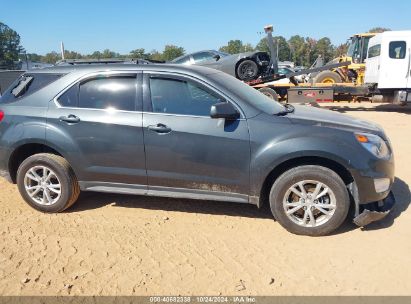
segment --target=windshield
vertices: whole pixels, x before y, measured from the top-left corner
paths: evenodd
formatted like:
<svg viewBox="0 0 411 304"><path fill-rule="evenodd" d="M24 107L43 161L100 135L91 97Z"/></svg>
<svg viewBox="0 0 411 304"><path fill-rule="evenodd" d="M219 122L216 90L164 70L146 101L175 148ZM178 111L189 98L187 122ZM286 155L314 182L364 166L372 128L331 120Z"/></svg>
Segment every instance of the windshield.
<svg viewBox="0 0 411 304"><path fill-rule="evenodd" d="M230 56L230 54L224 52L218 51L214 51L214 53L220 55L222 57Z"/></svg>
<svg viewBox="0 0 411 304"><path fill-rule="evenodd" d="M358 54L359 42L359 41L356 37L352 37L349 41L349 47L347 51L347 56L352 57L354 57L354 55Z"/></svg>
<svg viewBox="0 0 411 304"><path fill-rule="evenodd" d="M231 92L236 95L241 99L247 102L259 110L268 114L272 115L277 114L285 109L280 103L271 99L250 86L231 76L221 72L217 72L209 75L208 76L226 88Z"/></svg>

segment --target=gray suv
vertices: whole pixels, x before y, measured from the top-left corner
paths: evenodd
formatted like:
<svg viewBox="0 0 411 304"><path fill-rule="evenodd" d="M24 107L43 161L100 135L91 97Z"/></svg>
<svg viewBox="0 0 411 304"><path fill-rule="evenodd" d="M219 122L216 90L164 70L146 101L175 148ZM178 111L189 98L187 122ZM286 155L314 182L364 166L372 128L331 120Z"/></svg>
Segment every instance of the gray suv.
<svg viewBox="0 0 411 304"><path fill-rule="evenodd" d="M394 178L394 161L389 141L382 129L374 124L330 111L302 106L281 105L231 76L205 67L185 67L181 65L92 65L47 68L22 75L5 93L0 100L0 168L2 175L17 185L22 196L29 205L42 212L61 212L75 203L81 191L91 191L225 201L260 205L268 203L275 219L290 232L312 236L329 234L342 224L352 206L354 222L362 226L386 215L395 202L390 191Z"/></svg>

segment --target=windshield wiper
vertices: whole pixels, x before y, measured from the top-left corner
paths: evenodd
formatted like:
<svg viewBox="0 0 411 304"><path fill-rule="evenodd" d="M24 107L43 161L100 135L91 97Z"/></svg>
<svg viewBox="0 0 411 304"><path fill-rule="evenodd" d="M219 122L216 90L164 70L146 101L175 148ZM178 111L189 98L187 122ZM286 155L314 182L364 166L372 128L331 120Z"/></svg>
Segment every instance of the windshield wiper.
<svg viewBox="0 0 411 304"><path fill-rule="evenodd" d="M284 116L290 113L293 113L295 111L295 107L293 105L289 104L284 104L285 110L281 111L276 114L278 116Z"/></svg>

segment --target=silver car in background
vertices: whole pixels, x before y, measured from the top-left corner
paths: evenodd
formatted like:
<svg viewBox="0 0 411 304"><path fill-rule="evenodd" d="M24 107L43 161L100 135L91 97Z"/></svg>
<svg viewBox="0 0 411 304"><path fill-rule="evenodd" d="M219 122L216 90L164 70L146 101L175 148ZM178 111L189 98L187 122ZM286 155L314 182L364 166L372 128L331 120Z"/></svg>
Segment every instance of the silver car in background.
<svg viewBox="0 0 411 304"><path fill-rule="evenodd" d="M224 72L244 81L250 81L258 78L258 77L267 73L269 69L270 57L266 52L257 51L234 54L233 55L215 50L208 50L202 51L185 55L172 60L171 63L175 63L189 65L200 65L216 69Z"/></svg>

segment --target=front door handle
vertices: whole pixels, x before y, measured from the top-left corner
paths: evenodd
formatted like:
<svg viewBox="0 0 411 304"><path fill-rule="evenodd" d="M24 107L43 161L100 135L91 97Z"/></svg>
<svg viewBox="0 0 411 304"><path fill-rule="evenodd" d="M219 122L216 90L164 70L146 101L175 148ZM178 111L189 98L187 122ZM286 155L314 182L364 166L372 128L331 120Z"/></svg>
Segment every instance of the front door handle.
<svg viewBox="0 0 411 304"><path fill-rule="evenodd" d="M71 114L67 116L62 116L58 119L61 121L69 123L76 123L80 122L80 118L72 114Z"/></svg>
<svg viewBox="0 0 411 304"><path fill-rule="evenodd" d="M163 124L158 124L156 125L150 125L149 124L148 129L157 133L164 134L170 133L173 130L167 126Z"/></svg>

